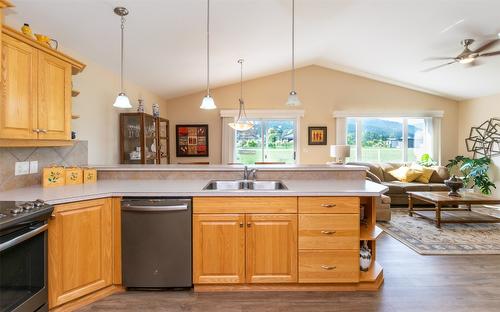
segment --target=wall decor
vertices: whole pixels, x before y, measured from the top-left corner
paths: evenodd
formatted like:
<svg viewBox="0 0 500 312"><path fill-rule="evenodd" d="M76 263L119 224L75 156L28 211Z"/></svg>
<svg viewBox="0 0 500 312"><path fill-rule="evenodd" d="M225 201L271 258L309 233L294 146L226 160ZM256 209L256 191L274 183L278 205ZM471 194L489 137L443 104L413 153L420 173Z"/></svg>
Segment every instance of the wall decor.
<svg viewBox="0 0 500 312"><path fill-rule="evenodd" d="M469 137L465 139L465 141L468 152L473 152L473 158L476 158L477 155L481 155L489 157L500 155L500 118L494 117L484 122L480 125L476 127L471 127Z"/></svg>
<svg viewBox="0 0 500 312"><path fill-rule="evenodd" d="M208 126L209 125L205 124L203 125L176 125L176 157L209 157Z"/></svg>
<svg viewBox="0 0 500 312"><path fill-rule="evenodd" d="M327 127L308 127L308 145L326 145L327 143Z"/></svg>

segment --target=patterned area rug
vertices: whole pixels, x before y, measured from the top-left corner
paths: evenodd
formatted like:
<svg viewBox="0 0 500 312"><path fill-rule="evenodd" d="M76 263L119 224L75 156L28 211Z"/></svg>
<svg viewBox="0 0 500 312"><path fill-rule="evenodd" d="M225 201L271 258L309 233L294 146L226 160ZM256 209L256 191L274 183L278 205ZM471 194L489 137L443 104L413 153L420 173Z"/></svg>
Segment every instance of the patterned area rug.
<svg viewBox="0 0 500 312"><path fill-rule="evenodd" d="M442 224L441 229L436 228L433 222L417 216L409 217L407 209L391 209L392 213L391 221L387 222L379 222L378 225L387 233L420 254L425 255L443 255L500 254L500 223L488 224L470 223L472 224ZM474 211L500 217L500 210L483 207L473 207Z"/></svg>

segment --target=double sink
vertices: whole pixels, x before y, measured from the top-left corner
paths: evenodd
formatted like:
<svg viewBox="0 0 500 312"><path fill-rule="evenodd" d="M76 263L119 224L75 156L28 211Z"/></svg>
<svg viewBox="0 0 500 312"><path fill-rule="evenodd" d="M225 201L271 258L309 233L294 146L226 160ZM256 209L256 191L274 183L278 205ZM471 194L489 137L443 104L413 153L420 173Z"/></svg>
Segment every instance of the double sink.
<svg viewBox="0 0 500 312"><path fill-rule="evenodd" d="M244 190L267 191L272 191L287 190L286 185L282 181L276 180L211 180L202 190L212 190L227 191Z"/></svg>

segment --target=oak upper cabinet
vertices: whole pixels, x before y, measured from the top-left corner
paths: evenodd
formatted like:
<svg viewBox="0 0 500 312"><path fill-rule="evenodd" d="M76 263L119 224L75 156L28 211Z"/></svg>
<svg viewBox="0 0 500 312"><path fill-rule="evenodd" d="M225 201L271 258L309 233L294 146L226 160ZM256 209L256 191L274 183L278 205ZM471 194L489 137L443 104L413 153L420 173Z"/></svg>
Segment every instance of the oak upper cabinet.
<svg viewBox="0 0 500 312"><path fill-rule="evenodd" d="M203 214L199 215L195 214L193 217L193 282L196 284L213 284L244 283L245 279L245 218L244 214Z"/></svg>
<svg viewBox="0 0 500 312"><path fill-rule="evenodd" d="M38 51L31 46L4 34L2 38L1 86L2 84L0 110L0 138L5 139L37 139L38 135L36 131L37 127L37 79Z"/></svg>
<svg viewBox="0 0 500 312"><path fill-rule="evenodd" d="M112 218L111 199L98 199L55 206L54 217L49 221L48 240L48 280L49 308L55 307L103 288L112 284L113 268L112 257L113 253Z"/></svg>
<svg viewBox="0 0 500 312"><path fill-rule="evenodd" d="M70 57L30 38L3 24L2 31L1 75L0 76L2 89L0 99L0 146L58 146L71 144L72 92L71 76L84 70L85 65Z"/></svg>
<svg viewBox="0 0 500 312"><path fill-rule="evenodd" d="M70 130L71 112L71 65L65 61L43 52L39 52L38 57L38 119L39 139L62 140L71 140Z"/></svg>
<svg viewBox="0 0 500 312"><path fill-rule="evenodd" d="M276 283L297 282L297 214L247 214L246 219L246 283Z"/></svg>

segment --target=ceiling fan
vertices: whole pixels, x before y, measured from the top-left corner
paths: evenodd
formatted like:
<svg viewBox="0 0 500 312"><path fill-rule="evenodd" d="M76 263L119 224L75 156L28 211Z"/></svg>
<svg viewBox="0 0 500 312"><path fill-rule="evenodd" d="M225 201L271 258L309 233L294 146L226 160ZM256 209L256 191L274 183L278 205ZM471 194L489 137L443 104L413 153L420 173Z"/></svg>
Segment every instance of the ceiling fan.
<svg viewBox="0 0 500 312"><path fill-rule="evenodd" d="M445 60L449 61L449 62L436 66L428 68L421 72L429 72L445 66L447 66L456 63L473 65L476 60L481 57L487 57L491 56L500 55L500 51L498 51L483 53L482 52L493 46L500 41L500 38L496 38L484 44L476 50L472 50L468 47L476 41L473 39L465 39L460 42L464 48L464 50L458 56L454 57L436 57L425 59L428 60Z"/></svg>

